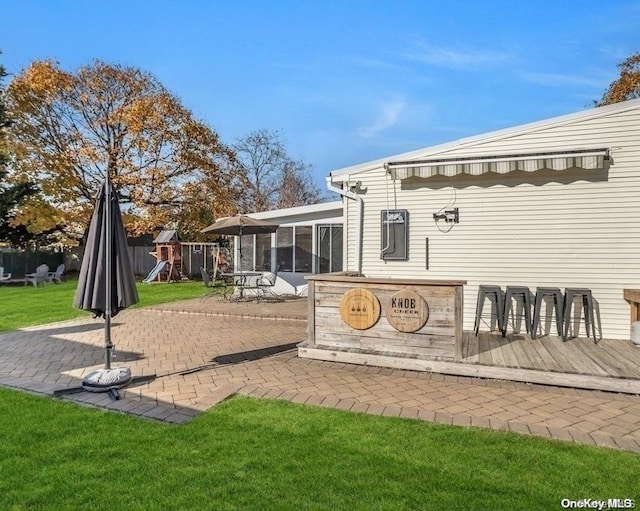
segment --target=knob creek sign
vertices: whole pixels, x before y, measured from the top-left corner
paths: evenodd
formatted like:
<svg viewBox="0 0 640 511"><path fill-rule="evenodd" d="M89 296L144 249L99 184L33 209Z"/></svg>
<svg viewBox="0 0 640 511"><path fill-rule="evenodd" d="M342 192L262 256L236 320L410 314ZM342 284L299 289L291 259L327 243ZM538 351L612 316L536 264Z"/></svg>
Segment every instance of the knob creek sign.
<svg viewBox="0 0 640 511"><path fill-rule="evenodd" d="M400 331L409 333L418 331L425 325L429 315L429 310L427 302L420 295L414 291L408 290L401 290L392 295L385 308L385 314L388 322L396 329Z"/></svg>

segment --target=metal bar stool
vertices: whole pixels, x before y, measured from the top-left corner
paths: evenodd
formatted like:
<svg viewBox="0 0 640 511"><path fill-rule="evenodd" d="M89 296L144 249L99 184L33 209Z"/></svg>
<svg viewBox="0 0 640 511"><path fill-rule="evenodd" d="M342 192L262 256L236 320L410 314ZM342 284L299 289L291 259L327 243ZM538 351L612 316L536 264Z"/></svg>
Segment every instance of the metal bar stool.
<svg viewBox="0 0 640 511"><path fill-rule="evenodd" d="M594 303L591 290L586 288L565 288L564 311L563 313L564 319L563 341L568 340L569 329L571 322L571 312L575 297L580 297L582 300L582 305L584 310L585 330L588 338L593 334L593 340L597 343L595 328L595 314ZM601 324L598 310L598 326L601 334Z"/></svg>
<svg viewBox="0 0 640 511"><path fill-rule="evenodd" d="M524 286L507 286L506 291L504 305L504 310L502 324L502 336L505 338L508 324L509 314L512 308L512 299L515 298L522 297L524 309L524 317L526 330L527 334L531 332L531 294L529 288Z"/></svg>
<svg viewBox="0 0 640 511"><path fill-rule="evenodd" d="M538 287L536 291L533 317L531 333L531 339L536 339L540 320L541 306L545 297L553 296L556 320L557 334L562 337L563 333L563 295L560 288L552 288Z"/></svg>
<svg viewBox="0 0 640 511"><path fill-rule="evenodd" d="M500 286L480 285L478 290L476 312L474 329L476 337L478 335L480 326L484 302L487 297L492 303L495 303L495 316L497 320L499 330L502 330L502 319L504 306L503 303L503 293Z"/></svg>

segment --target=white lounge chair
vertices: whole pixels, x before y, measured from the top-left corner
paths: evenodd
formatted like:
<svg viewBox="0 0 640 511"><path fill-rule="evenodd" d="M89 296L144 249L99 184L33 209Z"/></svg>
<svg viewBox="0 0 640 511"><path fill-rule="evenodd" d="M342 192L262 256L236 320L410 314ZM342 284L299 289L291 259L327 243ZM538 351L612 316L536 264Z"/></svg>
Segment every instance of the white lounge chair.
<svg viewBox="0 0 640 511"><path fill-rule="evenodd" d="M0 282L6 281L11 279L11 273L4 273L4 268L2 267L0 267Z"/></svg>
<svg viewBox="0 0 640 511"><path fill-rule="evenodd" d="M38 266L35 273L25 274L25 285L32 283L36 287L41 284L44 285L48 280L49 267L45 264Z"/></svg>
<svg viewBox="0 0 640 511"><path fill-rule="evenodd" d="M56 283L61 283L61 279L64 271L65 270L65 266L64 264L60 264L57 268L55 272L48 272L47 279L49 283L58 282Z"/></svg>

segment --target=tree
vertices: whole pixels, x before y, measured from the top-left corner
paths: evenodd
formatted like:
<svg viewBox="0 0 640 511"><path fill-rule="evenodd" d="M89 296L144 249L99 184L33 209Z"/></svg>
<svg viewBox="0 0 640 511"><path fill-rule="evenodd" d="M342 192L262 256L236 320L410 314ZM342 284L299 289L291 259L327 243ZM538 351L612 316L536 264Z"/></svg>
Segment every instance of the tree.
<svg viewBox="0 0 640 511"><path fill-rule="evenodd" d="M23 226L14 226L16 212L20 204L30 196L35 194L37 190L33 183L27 182L21 182L13 183L9 182L7 166L10 160L7 144L8 132L10 124L7 116L5 104L5 94L2 80L7 76L4 67L0 64L0 242L8 242L22 246L32 239L31 233Z"/></svg>
<svg viewBox="0 0 640 511"><path fill-rule="evenodd" d="M281 175L277 206L279 208L292 207L319 203L326 199L321 191L313 182L311 174L312 167L304 162L290 160L285 165Z"/></svg>
<svg viewBox="0 0 640 511"><path fill-rule="evenodd" d="M294 160L287 154L284 143L279 133L266 130L258 130L239 140L234 146L235 151L240 165L246 175L249 182L249 203L252 211L260 211L311 204L321 202L324 198L320 190L313 182L310 175L311 166L303 161L299 160Z"/></svg>
<svg viewBox="0 0 640 511"><path fill-rule="evenodd" d="M109 64L96 60L73 73L64 71L54 62L37 60L12 80L8 88L8 105L13 117L12 142L16 155L15 175L37 182L42 193L22 208L18 220L29 225L37 219L50 218L49 224L43 223L38 227L44 231L54 223L64 224L68 236L80 238L86 229L98 186L107 174L111 178L120 196L127 230L134 234L148 233L176 218L194 200L193 193L183 193L196 187L199 180L204 182L196 194L216 215L234 213L245 183L243 172L236 167L233 151L222 143L214 131L194 118L190 112L150 74L135 68Z"/></svg>
<svg viewBox="0 0 640 511"><path fill-rule="evenodd" d="M4 90L3 83L4 79L7 75L3 66L0 63L0 171L5 170L6 164L8 160L8 156L6 152L6 146L5 142L6 136L6 131L8 127L8 123L4 98Z"/></svg>
<svg viewBox="0 0 640 511"><path fill-rule="evenodd" d="M616 103L632 99L640 98L640 52L631 55L617 66L620 71L620 76L610 84L607 90L600 101L596 102L596 106L602 106Z"/></svg>

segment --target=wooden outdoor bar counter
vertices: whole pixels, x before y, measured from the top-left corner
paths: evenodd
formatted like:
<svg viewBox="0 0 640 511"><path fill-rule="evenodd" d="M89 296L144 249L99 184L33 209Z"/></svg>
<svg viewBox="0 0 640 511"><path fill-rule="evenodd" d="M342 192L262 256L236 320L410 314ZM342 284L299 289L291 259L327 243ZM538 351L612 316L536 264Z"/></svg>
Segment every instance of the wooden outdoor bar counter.
<svg viewBox="0 0 640 511"><path fill-rule="evenodd" d="M623 292L624 299L629 303L630 307L630 319L631 323L638 321L640 321L640 289L624 289Z"/></svg>
<svg viewBox="0 0 640 511"><path fill-rule="evenodd" d="M461 359L463 334L463 281L375 278L352 276L342 274L321 274L308 277L308 341L300 345L298 355L302 357L395 367L408 367L412 365L398 361L412 359L455 361Z"/></svg>

